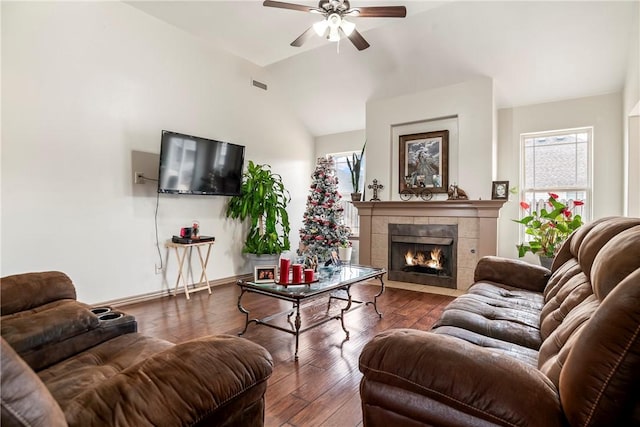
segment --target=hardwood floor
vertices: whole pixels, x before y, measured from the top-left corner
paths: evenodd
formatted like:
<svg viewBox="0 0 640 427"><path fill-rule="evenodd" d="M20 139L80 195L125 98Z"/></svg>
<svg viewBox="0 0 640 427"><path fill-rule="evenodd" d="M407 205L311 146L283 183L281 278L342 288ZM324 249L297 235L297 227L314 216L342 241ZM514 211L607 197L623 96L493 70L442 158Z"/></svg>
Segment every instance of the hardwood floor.
<svg viewBox="0 0 640 427"><path fill-rule="evenodd" d="M272 354L275 366L267 387L265 426L361 426L362 422L359 392L360 372L358 368L358 358L363 346L379 332L392 328L430 329L452 297L386 287L385 293L378 299L378 308L384 314L381 320L371 306L362 305L345 315L345 326L350 332L350 339L345 341L345 334L338 321L332 321L300 335L299 361L293 359L295 336L268 327L251 324L243 337L263 346ZM244 328L244 317L237 308L239 289L234 283L213 288L212 296L204 291L194 293L188 301L183 294L176 297L166 297L149 302L117 307L137 318L139 332L177 343L201 336L213 334L236 334ZM289 303L253 294L244 294L243 306L249 310L251 318L259 318L291 308ZM380 289L379 282L374 281L352 286L352 293L355 299L368 302ZM319 298L303 309L303 322L326 312L327 298ZM338 310L342 302L333 300L330 311Z"/></svg>

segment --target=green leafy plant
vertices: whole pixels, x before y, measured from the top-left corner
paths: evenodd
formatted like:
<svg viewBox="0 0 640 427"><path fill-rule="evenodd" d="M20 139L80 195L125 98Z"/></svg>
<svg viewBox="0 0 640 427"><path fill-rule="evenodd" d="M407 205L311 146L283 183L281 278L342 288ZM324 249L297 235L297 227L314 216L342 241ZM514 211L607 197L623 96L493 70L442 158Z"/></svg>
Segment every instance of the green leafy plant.
<svg viewBox="0 0 640 427"><path fill-rule="evenodd" d="M360 179L362 164L361 164L364 153L366 146L366 140L359 156L355 152L353 152L351 162L347 156L347 163L350 171L352 184L354 193L359 193L360 184Z"/></svg>
<svg viewBox="0 0 640 427"><path fill-rule="evenodd" d="M525 226L525 234L532 237L527 242L517 245L519 257L523 257L528 252L542 256L550 257L554 257L561 245L573 231L584 224L580 215L574 215L572 211L573 207L583 205L583 201L573 201L571 209L565 204L557 200L559 195L553 193L549 193L549 198L546 204L551 210L543 208L539 211L534 211L529 213L530 205L524 201L520 203L521 208L529 214L522 219L513 221Z"/></svg>
<svg viewBox="0 0 640 427"><path fill-rule="evenodd" d="M244 220L248 218L250 222L250 228L243 249L243 253L251 253L259 255L268 254L278 254L290 249L290 242L289 238L290 226L288 215L286 208L291 199L288 191L283 184L281 176L272 172L270 165L256 165L250 160L247 169L243 174L243 181L240 195L231 197L227 205L226 214L228 218Z"/></svg>

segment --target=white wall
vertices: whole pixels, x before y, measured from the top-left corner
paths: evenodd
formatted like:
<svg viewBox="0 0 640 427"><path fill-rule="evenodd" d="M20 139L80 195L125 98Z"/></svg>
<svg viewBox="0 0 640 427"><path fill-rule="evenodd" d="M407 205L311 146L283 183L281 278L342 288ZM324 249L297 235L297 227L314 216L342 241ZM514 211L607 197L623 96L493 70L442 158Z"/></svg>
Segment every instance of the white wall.
<svg viewBox="0 0 640 427"><path fill-rule="evenodd" d="M357 130L320 136L315 138L315 152L316 158L325 156L327 154L354 151L359 153L364 145L366 138L365 129Z"/></svg>
<svg viewBox="0 0 640 427"><path fill-rule="evenodd" d="M629 60L623 94L623 109L624 115L623 119L624 135L625 169L626 179L625 183L626 197L625 214L632 216L640 216L640 25L639 20L635 18L632 33L630 37ZM640 4L635 3L635 17L639 14Z"/></svg>
<svg viewBox="0 0 640 427"><path fill-rule="evenodd" d="M443 120L448 123L451 118L457 117L458 135L457 142L450 143L449 151L453 158L449 163L449 183L455 182L466 191L471 199L490 199L492 176L492 156L494 109L494 100L493 81L488 78L479 78L468 82L391 98L368 101L366 108L367 163L366 168L367 183L376 178L386 187L378 193L381 200L399 200L398 187L399 166L397 161L398 141L393 129L410 127L412 124Z"/></svg>
<svg viewBox="0 0 640 427"><path fill-rule="evenodd" d="M520 134L572 128L594 126L592 151L593 169L592 219L596 219L606 216L623 214L623 167L622 100L620 93L611 94L500 110L498 112L498 154L499 176L504 180L508 180L511 186L520 186L519 179L520 152L519 148ZM510 195L511 202L504 205L499 222L499 255L517 258L516 245L519 241L519 225L511 220L519 217L519 198L515 195Z"/></svg>
<svg viewBox="0 0 640 427"><path fill-rule="evenodd" d="M152 187L143 197L132 186L131 150L159 153L161 129L165 129L247 145L246 158L273 165L295 198L291 206L293 248L297 247L297 230L300 226L314 153L313 139L272 90L265 92L250 86L251 77L269 83L269 76L264 70L248 62L209 47L181 31L120 2L98 2L12 3L2 2L2 276L28 271L63 270L75 281L79 299L89 303L111 300L158 291L174 284L176 261L171 253L166 280L154 272L158 257L155 245L154 214L157 199ZM217 236L208 271L209 279L223 278L247 272L241 253L243 227L223 217L227 197L161 196L159 202L159 237L162 242L195 219L200 221L203 234Z"/></svg>

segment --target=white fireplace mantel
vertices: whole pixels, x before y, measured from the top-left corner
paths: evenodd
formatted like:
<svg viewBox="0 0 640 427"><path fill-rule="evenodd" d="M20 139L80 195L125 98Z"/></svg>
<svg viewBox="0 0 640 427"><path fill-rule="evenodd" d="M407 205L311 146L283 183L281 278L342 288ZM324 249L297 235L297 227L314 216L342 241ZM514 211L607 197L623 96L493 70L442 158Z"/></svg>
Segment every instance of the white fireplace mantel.
<svg viewBox="0 0 640 427"><path fill-rule="evenodd" d="M353 202L358 211L360 226L359 260L361 264L384 268L388 268L388 225L393 223L408 224L458 224L458 262L457 289L465 289L472 283L473 273L478 260L483 256L497 254L497 219L505 200L442 200L440 201L405 201Z"/></svg>

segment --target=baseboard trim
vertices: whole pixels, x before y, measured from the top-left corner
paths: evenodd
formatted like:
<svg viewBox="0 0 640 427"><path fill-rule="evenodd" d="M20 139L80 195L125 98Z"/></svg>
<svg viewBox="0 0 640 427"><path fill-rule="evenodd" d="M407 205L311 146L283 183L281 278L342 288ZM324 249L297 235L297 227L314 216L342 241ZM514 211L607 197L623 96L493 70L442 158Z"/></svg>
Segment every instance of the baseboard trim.
<svg viewBox="0 0 640 427"><path fill-rule="evenodd" d="M151 292L144 294L137 295L111 300L105 301L100 303L92 304L94 306L108 306L115 307L151 301L168 296L172 296L174 288ZM245 274L230 277L217 279L209 281L209 285L213 288L234 283L238 280L249 280L253 279L253 274ZM178 287L178 296L184 296L184 293L181 287Z"/></svg>

